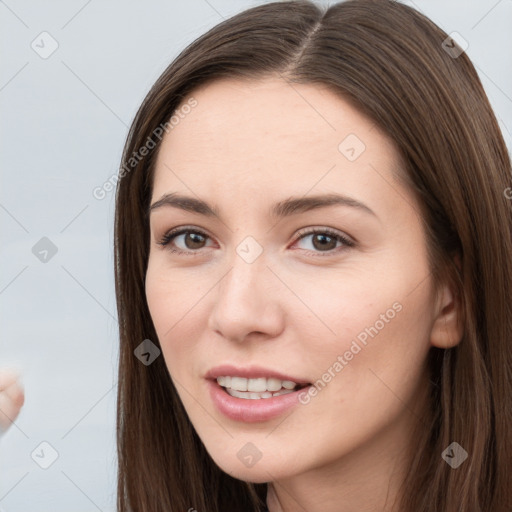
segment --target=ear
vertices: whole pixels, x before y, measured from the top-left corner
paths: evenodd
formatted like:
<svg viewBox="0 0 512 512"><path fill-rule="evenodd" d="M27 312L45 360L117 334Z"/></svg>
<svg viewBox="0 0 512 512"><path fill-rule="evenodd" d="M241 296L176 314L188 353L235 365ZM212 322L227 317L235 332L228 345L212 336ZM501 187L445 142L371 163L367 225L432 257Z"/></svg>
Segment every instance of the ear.
<svg viewBox="0 0 512 512"><path fill-rule="evenodd" d="M462 338L464 329L461 300L459 296L455 291L454 285L449 283L443 284L438 296L435 313L435 317L430 336L430 341L433 346L444 349L451 348L459 344ZM455 262L460 269L460 260L457 256Z"/></svg>

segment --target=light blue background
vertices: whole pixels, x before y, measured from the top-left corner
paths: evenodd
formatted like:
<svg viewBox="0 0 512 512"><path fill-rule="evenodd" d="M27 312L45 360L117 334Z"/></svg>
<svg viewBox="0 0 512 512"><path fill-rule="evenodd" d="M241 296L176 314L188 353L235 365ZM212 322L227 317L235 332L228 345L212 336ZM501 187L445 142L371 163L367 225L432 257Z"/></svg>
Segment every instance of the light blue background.
<svg viewBox="0 0 512 512"><path fill-rule="evenodd" d="M27 401L15 425L0 440L0 510L7 512L58 512L115 511L116 474L115 445L115 402L118 347L112 259L114 191L101 201L94 198L91 191L117 172L127 128L146 92L172 59L190 42L223 19L261 2L222 0L162 1L144 2L112 0L34 2L9 0L0 3L0 33L3 57L0 73L1 184L0 195L1 248L0 301L1 321L0 366L16 366L22 371ZM473 60L500 121L507 144L512 148L512 1L417 0L409 3L423 12L449 33L457 31L470 43L467 52ZM59 457L47 470L40 468L30 456L43 440L53 445ZM40 57L30 45L44 30L58 42L58 48L47 60ZM58 251L46 264L35 257L31 248L43 237L49 237Z"/></svg>

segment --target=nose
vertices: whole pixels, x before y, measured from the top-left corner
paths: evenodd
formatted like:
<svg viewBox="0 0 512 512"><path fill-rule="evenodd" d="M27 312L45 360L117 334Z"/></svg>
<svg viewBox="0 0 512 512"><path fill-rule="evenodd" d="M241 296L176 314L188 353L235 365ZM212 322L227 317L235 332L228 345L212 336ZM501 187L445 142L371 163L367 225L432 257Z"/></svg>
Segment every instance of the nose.
<svg viewBox="0 0 512 512"><path fill-rule="evenodd" d="M226 339L237 342L243 342L249 338L272 338L278 336L283 328L283 315L279 301L282 291L283 284L268 267L263 253L254 261L249 263L237 254L233 257L231 267L215 288L215 301L209 317L208 327L219 335Z"/></svg>

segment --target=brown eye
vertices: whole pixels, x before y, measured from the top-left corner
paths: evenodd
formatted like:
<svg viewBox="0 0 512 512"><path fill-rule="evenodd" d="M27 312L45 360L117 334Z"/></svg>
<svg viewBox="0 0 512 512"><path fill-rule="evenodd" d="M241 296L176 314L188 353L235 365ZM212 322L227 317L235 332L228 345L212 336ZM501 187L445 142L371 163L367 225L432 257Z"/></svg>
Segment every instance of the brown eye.
<svg viewBox="0 0 512 512"><path fill-rule="evenodd" d="M171 252L183 254L192 254L203 248L206 241L209 237L201 231L189 229L178 229L169 232L164 235L160 241L159 244L165 247L168 247ZM176 249L176 240L180 238L183 237L179 243L185 248L178 246Z"/></svg>
<svg viewBox="0 0 512 512"><path fill-rule="evenodd" d="M188 249L197 249L201 248L204 243L204 236L198 233L192 232L186 232L184 235L185 246L186 245ZM187 241L191 241L188 244Z"/></svg>
<svg viewBox="0 0 512 512"><path fill-rule="evenodd" d="M305 232L302 231L298 241L302 241L311 236L311 243L312 249L305 249L313 254L320 255L317 253L327 253L326 255L332 254L335 250L340 248L337 244L340 243L341 245L341 249L346 249L355 245L353 241L341 234L328 228L315 228Z"/></svg>
<svg viewBox="0 0 512 512"><path fill-rule="evenodd" d="M336 247L337 241L334 237L328 235L322 234L314 234L312 240L314 247L320 250L331 250Z"/></svg>

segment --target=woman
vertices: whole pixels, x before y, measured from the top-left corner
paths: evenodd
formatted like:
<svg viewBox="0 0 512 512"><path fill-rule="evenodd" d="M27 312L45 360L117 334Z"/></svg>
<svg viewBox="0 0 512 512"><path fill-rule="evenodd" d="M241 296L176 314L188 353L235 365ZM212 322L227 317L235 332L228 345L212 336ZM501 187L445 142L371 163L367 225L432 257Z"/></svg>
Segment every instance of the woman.
<svg viewBox="0 0 512 512"><path fill-rule="evenodd" d="M119 511L303 511L503 512L512 510L510 482L512 452L511 307L508 294L512 278L511 204L505 195L511 180L511 161L490 105L469 57L441 29L413 9L390 0L352 0L322 9L309 1L276 2L249 9L219 24L186 48L154 84L134 119L125 146L117 190L115 228L116 288L121 340L118 401Z"/></svg>

